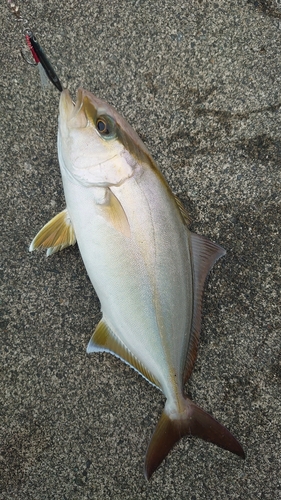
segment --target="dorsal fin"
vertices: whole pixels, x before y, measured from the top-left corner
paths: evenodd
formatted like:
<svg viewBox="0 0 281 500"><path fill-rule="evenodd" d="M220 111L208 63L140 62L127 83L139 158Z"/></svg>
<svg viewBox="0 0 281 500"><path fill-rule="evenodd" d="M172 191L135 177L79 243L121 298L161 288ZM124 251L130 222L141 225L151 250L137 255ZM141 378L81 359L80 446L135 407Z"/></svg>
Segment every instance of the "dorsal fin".
<svg viewBox="0 0 281 500"><path fill-rule="evenodd" d="M183 219L186 225L189 226L191 223L191 218L186 209L180 200L175 194L174 196L175 200L180 212Z"/></svg>
<svg viewBox="0 0 281 500"><path fill-rule="evenodd" d="M147 380L161 390L161 387L159 382L129 350L124 344L112 331L108 326L103 318L98 324L89 342L87 349L87 353L96 352L109 352L119 358L127 364L128 364L143 376Z"/></svg>
<svg viewBox="0 0 281 500"><path fill-rule="evenodd" d="M191 246L191 251L193 270L193 288L194 292L193 315L192 325L190 338L186 361L184 376L184 383L188 380L191 374L196 358L201 325L202 300L204 284L209 272L217 260L227 252L222 247L202 236L193 233L189 233Z"/></svg>
<svg viewBox="0 0 281 500"><path fill-rule="evenodd" d="M32 251L39 248L47 248L47 256L59 251L71 245L74 245L76 241L76 237L67 209L65 209L53 218L40 230L31 243L29 250Z"/></svg>

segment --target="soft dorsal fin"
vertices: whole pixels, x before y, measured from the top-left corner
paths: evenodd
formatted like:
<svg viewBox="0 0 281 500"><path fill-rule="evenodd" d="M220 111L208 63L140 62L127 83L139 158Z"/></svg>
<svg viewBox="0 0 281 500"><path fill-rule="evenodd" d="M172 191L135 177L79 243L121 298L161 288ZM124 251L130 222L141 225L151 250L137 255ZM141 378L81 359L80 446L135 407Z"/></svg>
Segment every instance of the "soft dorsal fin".
<svg viewBox="0 0 281 500"><path fill-rule="evenodd" d="M196 358L201 325L202 300L204 284L209 272L217 260L227 252L222 247L202 236L193 233L189 233L190 241L193 270L193 288L194 292L193 315L192 325L190 338L186 361L184 377L184 383L188 380L191 374Z"/></svg>
<svg viewBox="0 0 281 500"><path fill-rule="evenodd" d="M191 218L186 209L180 200L175 194L174 197L174 198L178 207L182 217L186 225L189 226L191 223Z"/></svg>
<svg viewBox="0 0 281 500"><path fill-rule="evenodd" d="M76 241L75 233L70 219L68 213L67 208L53 218L40 230L31 243L29 250L32 251L39 248L47 248L47 256L59 251L71 245L74 245Z"/></svg>
<svg viewBox="0 0 281 500"><path fill-rule="evenodd" d="M160 384L157 380L129 350L124 344L111 330L106 323L103 318L98 324L91 338L87 347L87 353L96 352L109 352L119 358L123 361L128 364L143 376L147 380L161 390Z"/></svg>
<svg viewBox="0 0 281 500"><path fill-rule="evenodd" d="M128 220L125 212L120 202L108 187L107 191L106 202L101 204L97 204L97 206L100 210L101 214L113 228L128 237L130 237L130 228Z"/></svg>

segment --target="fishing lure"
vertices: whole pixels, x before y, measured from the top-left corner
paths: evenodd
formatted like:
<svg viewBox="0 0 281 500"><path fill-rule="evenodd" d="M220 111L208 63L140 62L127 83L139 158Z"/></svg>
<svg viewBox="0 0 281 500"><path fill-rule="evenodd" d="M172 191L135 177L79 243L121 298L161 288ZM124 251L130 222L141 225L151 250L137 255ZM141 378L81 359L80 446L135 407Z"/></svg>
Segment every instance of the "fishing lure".
<svg viewBox="0 0 281 500"><path fill-rule="evenodd" d="M42 84L43 87L46 87L46 82L50 81L61 93L63 89L60 81L51 64L45 54L42 48L38 42L34 34L30 28L25 25L28 25L28 20L21 15L20 11L19 6L15 4L12 0L8 0L8 4L12 13L15 17L17 21L21 22L23 26L22 32L25 38L26 42L28 48L31 53L33 60L31 61L25 56L23 51L21 48L21 54L25 61L29 64L34 66L38 66L39 71Z"/></svg>
<svg viewBox="0 0 281 500"><path fill-rule="evenodd" d="M48 78L59 91L62 92L63 88L58 77L55 72L53 68L42 49L32 31L26 31L25 36L27 45L31 52L33 57L36 64L41 65L45 73ZM39 69L40 72L40 66Z"/></svg>

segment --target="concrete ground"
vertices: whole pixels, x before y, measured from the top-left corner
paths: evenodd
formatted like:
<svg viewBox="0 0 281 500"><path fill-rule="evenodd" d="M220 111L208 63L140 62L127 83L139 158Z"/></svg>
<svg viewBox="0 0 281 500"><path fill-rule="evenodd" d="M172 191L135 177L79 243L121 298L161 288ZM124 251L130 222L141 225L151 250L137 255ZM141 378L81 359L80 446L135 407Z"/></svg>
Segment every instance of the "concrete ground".
<svg viewBox="0 0 281 500"><path fill-rule="evenodd" d="M62 81L73 92L81 85L114 105L136 129L161 167L172 188L191 212L193 230L221 244L228 252L211 273L205 293L202 331L197 362L187 390L193 400L227 426L242 443L247 456L245 461L198 439L184 439L174 449L149 483L143 477L143 467L146 448L164 404L163 396L130 368L111 356L86 355L85 350L90 336L100 317L98 300L87 276L77 248L68 249L47 259L43 252L28 253L29 243L40 228L65 205L57 158L56 139L59 93L54 87L44 93L40 86L38 72L20 59L19 48L22 42L19 25L13 21L5 2L1 2L1 119L2 213L1 252L3 265L0 402L0 498L5 500L168 499L263 499L273 500L281 498L281 425L280 282L281 53L281 1L165 0L161 2L142 0L82 1L66 0L45 2L32 0L22 3L26 15Z"/></svg>

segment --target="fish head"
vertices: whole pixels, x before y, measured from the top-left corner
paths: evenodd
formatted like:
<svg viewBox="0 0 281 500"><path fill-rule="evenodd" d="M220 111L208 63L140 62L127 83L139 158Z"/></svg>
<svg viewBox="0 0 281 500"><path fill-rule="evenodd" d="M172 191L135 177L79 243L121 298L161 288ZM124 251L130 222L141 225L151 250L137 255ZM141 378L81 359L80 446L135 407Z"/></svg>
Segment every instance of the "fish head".
<svg viewBox="0 0 281 500"><path fill-rule="evenodd" d="M152 161L150 156L145 146L134 130L116 110L106 102L98 98L84 89L80 88L77 93L75 105L72 100L68 90L64 90L61 94L59 110L59 121L58 142L59 156L61 168L66 170L75 180L85 185L101 186L106 187L114 185L119 186L127 179L140 173L142 163Z"/></svg>

